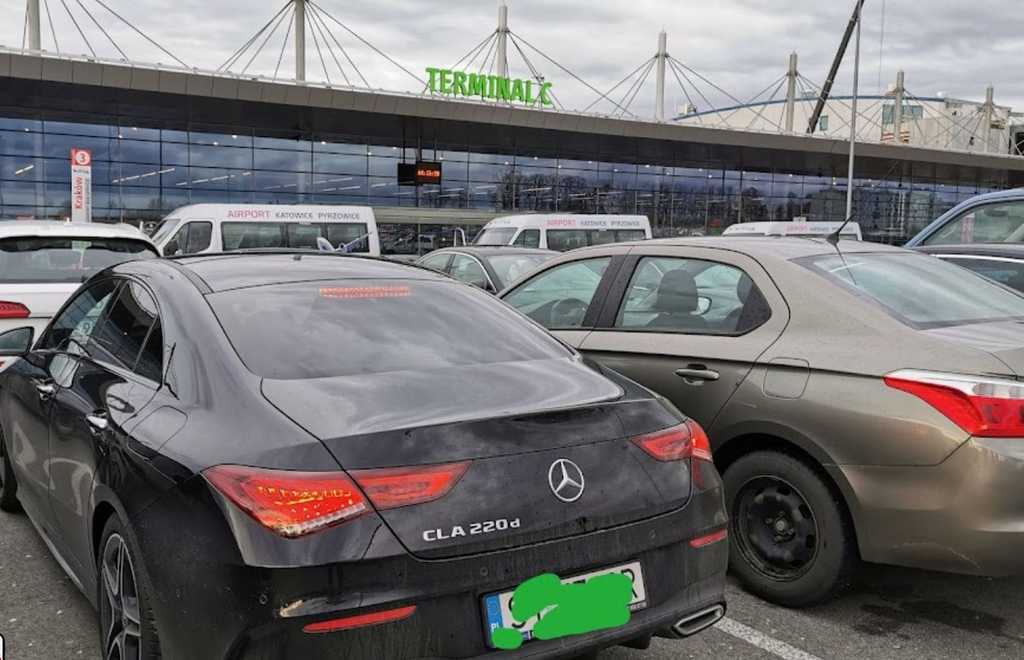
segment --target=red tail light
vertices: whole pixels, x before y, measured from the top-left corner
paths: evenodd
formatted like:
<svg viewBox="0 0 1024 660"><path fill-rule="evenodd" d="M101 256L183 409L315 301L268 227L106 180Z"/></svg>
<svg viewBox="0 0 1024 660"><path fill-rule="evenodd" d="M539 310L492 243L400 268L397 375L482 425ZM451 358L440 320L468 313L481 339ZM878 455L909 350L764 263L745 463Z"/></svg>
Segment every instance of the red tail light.
<svg viewBox="0 0 1024 660"><path fill-rule="evenodd" d="M469 466L469 462L417 467L352 471L351 475L373 503L379 510L390 509L433 501L446 495L464 475Z"/></svg>
<svg viewBox="0 0 1024 660"><path fill-rule="evenodd" d="M0 301L0 319L20 319L29 318L31 312L25 305L16 302Z"/></svg>
<svg viewBox="0 0 1024 660"><path fill-rule="evenodd" d="M336 619L306 625L302 628L305 633L326 633L397 621L410 617L417 610L416 606L409 606L400 608Z"/></svg>
<svg viewBox="0 0 1024 660"><path fill-rule="evenodd" d="M906 370L893 373L884 378L884 382L890 387L909 393L923 400L939 411L969 434L979 437L1024 437L1024 383L1006 379L987 378Z"/></svg>
<svg viewBox="0 0 1024 660"><path fill-rule="evenodd" d="M708 437L700 425L693 420L689 420L683 424L660 431L635 438L632 441L655 459L663 462L683 460L691 458L699 460L712 461L712 454Z"/></svg>
<svg viewBox="0 0 1024 660"><path fill-rule="evenodd" d="M349 521L371 510L366 498L344 472L299 472L263 469L240 466L223 465L210 468L204 472L205 478L228 499L263 525L281 536L295 538Z"/></svg>
<svg viewBox="0 0 1024 660"><path fill-rule="evenodd" d="M728 536L728 532L726 528L694 539L689 542L690 546L696 549L703 548L725 540Z"/></svg>

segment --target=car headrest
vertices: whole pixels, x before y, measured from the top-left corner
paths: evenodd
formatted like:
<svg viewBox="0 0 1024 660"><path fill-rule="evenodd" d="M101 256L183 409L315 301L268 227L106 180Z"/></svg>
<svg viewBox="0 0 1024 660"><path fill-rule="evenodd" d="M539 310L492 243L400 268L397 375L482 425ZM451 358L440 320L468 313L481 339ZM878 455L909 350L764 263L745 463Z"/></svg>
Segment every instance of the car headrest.
<svg viewBox="0 0 1024 660"><path fill-rule="evenodd" d="M652 311L661 313L680 314L689 314L698 310L699 306L697 286L695 279L689 272L681 268L666 272L663 276L658 288Z"/></svg>
<svg viewBox="0 0 1024 660"><path fill-rule="evenodd" d="M739 302L745 302L750 294L753 287L753 280L748 276L742 275L737 282L736 291Z"/></svg>

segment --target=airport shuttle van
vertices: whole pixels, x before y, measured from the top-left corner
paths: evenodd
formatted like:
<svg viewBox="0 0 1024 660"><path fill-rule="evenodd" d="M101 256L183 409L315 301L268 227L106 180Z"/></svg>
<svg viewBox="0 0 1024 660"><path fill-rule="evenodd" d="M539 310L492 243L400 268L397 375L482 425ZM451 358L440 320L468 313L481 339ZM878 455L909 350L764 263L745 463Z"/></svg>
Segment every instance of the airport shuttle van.
<svg viewBox="0 0 1024 660"><path fill-rule="evenodd" d="M350 206L197 204L179 208L167 216L154 231L153 240L165 256L200 254L244 249L281 248L318 249L318 238L324 238L339 251L376 256L381 254L378 232L373 209L369 207Z"/></svg>
<svg viewBox="0 0 1024 660"><path fill-rule="evenodd" d="M474 245L489 246L515 246L565 251L587 246L648 239L652 237L650 222L645 215L586 215L564 214L532 214L500 217L493 220L486 225L474 241Z"/></svg>

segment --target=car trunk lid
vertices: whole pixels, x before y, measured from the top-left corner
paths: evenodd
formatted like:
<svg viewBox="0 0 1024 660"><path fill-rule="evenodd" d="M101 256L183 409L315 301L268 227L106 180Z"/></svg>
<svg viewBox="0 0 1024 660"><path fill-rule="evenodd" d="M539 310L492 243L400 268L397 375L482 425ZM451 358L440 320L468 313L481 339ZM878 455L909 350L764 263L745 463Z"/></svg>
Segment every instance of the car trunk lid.
<svg viewBox="0 0 1024 660"><path fill-rule="evenodd" d="M629 436L676 424L660 405L649 399L627 399L619 386L572 358L486 366L478 365L417 372L385 373L310 380L264 380L264 395L281 410L320 439L345 469L358 474L360 470L469 462L468 470L448 493L435 501L381 511L384 520L410 553L423 558L442 558L491 551L594 531L664 513L684 505L691 489L686 463L658 463L632 443Z"/></svg>
<svg viewBox="0 0 1024 660"><path fill-rule="evenodd" d="M999 360L1007 368L993 375L1003 375L1015 377L1024 377L1024 321L1002 321L961 325L928 330L924 332L932 337L985 352Z"/></svg>

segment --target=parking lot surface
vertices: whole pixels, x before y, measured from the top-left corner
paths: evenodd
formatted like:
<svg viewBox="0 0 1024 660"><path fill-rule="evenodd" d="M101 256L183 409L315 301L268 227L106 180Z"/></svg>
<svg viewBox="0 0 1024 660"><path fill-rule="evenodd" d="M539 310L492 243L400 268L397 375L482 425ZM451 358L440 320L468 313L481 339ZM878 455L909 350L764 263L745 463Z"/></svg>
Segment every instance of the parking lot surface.
<svg viewBox="0 0 1024 660"><path fill-rule="evenodd" d="M916 660L936 658L985 659L1024 657L1024 611L1020 606L1020 594L1024 592L1024 578L991 579L949 575L870 565L863 570L854 588L834 603L798 612L768 605L731 584L727 591L729 615L718 627L685 641L656 640L648 651L614 648L602 653L602 660L650 660L724 658L735 660L782 658L789 660L845 658L860 660ZM26 517L0 513L0 632L6 637L6 658L21 660L100 657L94 613L86 600L64 574Z"/></svg>

